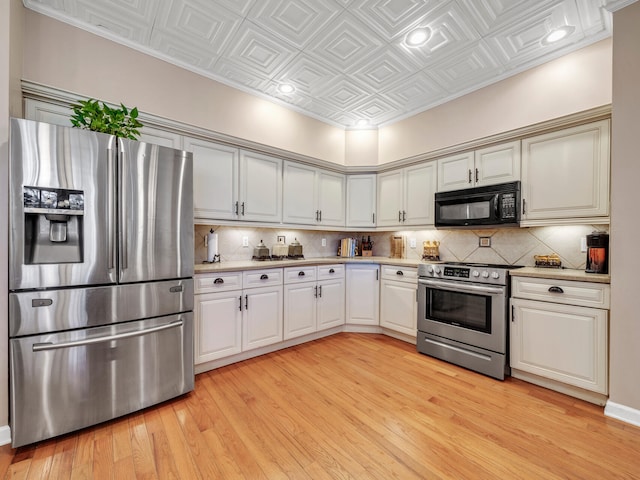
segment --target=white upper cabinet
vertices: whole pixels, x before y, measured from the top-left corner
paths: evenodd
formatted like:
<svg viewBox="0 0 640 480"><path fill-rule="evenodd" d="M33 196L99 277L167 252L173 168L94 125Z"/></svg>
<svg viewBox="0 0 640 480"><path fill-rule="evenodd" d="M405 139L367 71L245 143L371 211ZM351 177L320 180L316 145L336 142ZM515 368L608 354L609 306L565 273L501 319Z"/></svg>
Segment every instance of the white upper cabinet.
<svg viewBox="0 0 640 480"><path fill-rule="evenodd" d="M238 202L239 171L238 167L239 149L217 144L203 140L186 137L184 141L184 149L193 153L194 201L194 218L213 219L223 219L230 220L238 218L239 207Z"/></svg>
<svg viewBox="0 0 640 480"><path fill-rule="evenodd" d="M292 162L284 161L283 188L283 222L297 224L341 226L345 226L345 176L343 175Z"/></svg>
<svg viewBox="0 0 640 480"><path fill-rule="evenodd" d="M181 135L170 132L164 130L151 127L143 126L140 130L140 135L138 139L139 141L171 148L178 149L182 149L183 147L182 137Z"/></svg>
<svg viewBox="0 0 640 480"><path fill-rule="evenodd" d="M374 227L376 224L376 174L365 174L361 175L347 175L347 190L346 223L347 227Z"/></svg>
<svg viewBox="0 0 640 480"><path fill-rule="evenodd" d="M430 225L434 224L434 197L436 186L436 162L430 162L379 174L377 178L378 189L377 193L378 213L377 226Z"/></svg>
<svg viewBox="0 0 640 480"><path fill-rule="evenodd" d="M282 215L282 163L280 159L260 154L242 151L236 148L202 140L184 137L185 150L193 152L194 162L194 215L196 219L241 220L280 223Z"/></svg>
<svg viewBox="0 0 640 480"><path fill-rule="evenodd" d="M240 156L239 220L251 221L280 222L282 218L282 159L256 153L241 151Z"/></svg>
<svg viewBox="0 0 640 480"><path fill-rule="evenodd" d="M72 109L68 107L30 99L25 99L24 108L25 106L25 119L43 122L57 125L71 127L70 117L73 115Z"/></svg>
<svg viewBox="0 0 640 480"><path fill-rule="evenodd" d="M515 141L450 156L438 160L438 192L511 182L520 180L521 157L520 152L520 141Z"/></svg>
<svg viewBox="0 0 640 480"><path fill-rule="evenodd" d="M448 157L442 158L437 161L438 169L438 186L437 188L439 192L473 187L473 176L472 172L474 168L474 156L472 151L460 154L456 154Z"/></svg>
<svg viewBox="0 0 640 480"><path fill-rule="evenodd" d="M522 140L522 223L531 225L548 223L554 219L563 219L563 223L592 221L602 223L609 214L609 186L610 168L609 119L570 128L533 137Z"/></svg>

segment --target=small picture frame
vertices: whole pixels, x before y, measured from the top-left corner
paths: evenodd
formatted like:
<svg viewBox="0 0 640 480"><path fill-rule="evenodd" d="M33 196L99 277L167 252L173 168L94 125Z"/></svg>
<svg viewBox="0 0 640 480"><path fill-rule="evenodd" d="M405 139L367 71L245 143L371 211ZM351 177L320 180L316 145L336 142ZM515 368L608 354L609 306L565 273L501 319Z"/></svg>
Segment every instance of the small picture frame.
<svg viewBox="0 0 640 480"><path fill-rule="evenodd" d="M491 245L491 237L479 237L479 247L490 247Z"/></svg>

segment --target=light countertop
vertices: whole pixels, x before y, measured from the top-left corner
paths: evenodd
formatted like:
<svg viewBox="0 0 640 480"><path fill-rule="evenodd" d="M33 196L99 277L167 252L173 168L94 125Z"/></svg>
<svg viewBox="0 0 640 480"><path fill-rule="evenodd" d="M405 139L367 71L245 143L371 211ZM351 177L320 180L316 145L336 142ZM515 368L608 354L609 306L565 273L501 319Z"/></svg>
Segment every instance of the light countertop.
<svg viewBox="0 0 640 480"><path fill-rule="evenodd" d="M610 274L597 274L587 273L583 270L546 268L534 267L523 267L523 268L511 270L509 275L514 276L527 277L544 278L560 280L570 280L597 283L610 283Z"/></svg>
<svg viewBox="0 0 640 480"><path fill-rule="evenodd" d="M394 265L410 267L417 267L422 263L432 263L414 259L401 259L378 256L368 257L336 257L321 257L292 260L258 261L251 260L235 261L228 261L210 264L206 263L195 265L195 274L211 273L244 270L256 270L307 265L348 264L367 264ZM512 276L531 277L601 283L610 283L610 275L585 273L583 270L543 268L537 267L525 267L509 271Z"/></svg>
<svg viewBox="0 0 640 480"><path fill-rule="evenodd" d="M195 264L195 274L219 272L243 270L258 270L263 269L310 265L345 264L368 264L366 263L389 265L395 265L411 267L416 267L422 262L421 260L403 259L376 256L368 257L321 257L292 260L256 261L252 260L236 261L230 261L208 264L210 263Z"/></svg>

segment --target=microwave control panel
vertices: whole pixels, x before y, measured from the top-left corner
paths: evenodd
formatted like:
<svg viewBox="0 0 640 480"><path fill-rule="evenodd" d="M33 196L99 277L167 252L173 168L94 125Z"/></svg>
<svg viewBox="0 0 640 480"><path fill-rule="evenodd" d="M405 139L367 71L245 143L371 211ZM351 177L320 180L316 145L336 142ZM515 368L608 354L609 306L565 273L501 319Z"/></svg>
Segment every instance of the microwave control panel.
<svg viewBox="0 0 640 480"><path fill-rule="evenodd" d="M516 218L516 193L502 193L499 198L500 210L500 219L512 219Z"/></svg>

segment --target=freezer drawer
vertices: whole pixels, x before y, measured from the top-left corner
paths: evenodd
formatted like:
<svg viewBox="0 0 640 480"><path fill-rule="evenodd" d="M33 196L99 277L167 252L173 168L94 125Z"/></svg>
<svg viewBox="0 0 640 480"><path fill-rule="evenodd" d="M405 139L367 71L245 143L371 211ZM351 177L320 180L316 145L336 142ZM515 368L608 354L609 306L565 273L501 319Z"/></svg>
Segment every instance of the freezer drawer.
<svg viewBox="0 0 640 480"><path fill-rule="evenodd" d="M31 291L9 294L9 336L13 337L39 334L112 324L179 313L193 310L193 279L176 280L125 285L71 289Z"/></svg>
<svg viewBox="0 0 640 480"><path fill-rule="evenodd" d="M112 419L194 390L193 351L193 312L182 314L54 334L25 337L10 340L11 382L10 400L12 443L14 447L28 444Z"/></svg>

